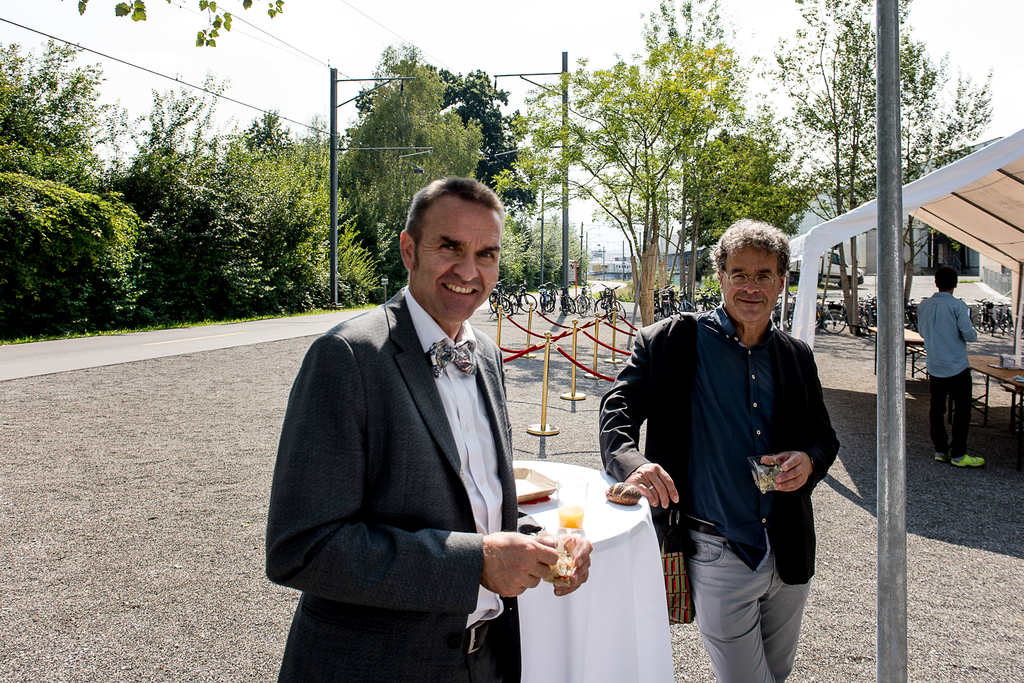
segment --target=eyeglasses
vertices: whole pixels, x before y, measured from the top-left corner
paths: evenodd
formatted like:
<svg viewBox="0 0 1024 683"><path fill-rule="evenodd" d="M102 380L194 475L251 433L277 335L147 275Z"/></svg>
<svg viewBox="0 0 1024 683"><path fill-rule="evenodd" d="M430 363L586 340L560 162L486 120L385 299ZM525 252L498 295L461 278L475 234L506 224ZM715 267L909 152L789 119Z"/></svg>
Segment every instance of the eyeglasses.
<svg viewBox="0 0 1024 683"><path fill-rule="evenodd" d="M777 277L764 274L759 274L752 277L742 273L737 273L725 276L733 287L740 288L746 287L751 281L758 290L768 290L774 285L778 278Z"/></svg>

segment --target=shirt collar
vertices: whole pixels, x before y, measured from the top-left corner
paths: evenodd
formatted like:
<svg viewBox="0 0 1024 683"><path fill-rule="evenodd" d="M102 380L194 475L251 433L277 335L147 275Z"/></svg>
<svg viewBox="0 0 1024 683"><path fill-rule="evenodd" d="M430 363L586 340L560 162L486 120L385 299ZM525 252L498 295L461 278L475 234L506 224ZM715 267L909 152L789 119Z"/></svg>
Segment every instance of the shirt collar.
<svg viewBox="0 0 1024 683"><path fill-rule="evenodd" d="M725 310L724 304L719 304L710 314L706 319L710 327L738 344L739 340L735 327ZM772 339L775 333L775 326L773 321L770 320L766 335L763 340L750 348L755 349L764 348Z"/></svg>
<svg viewBox="0 0 1024 683"><path fill-rule="evenodd" d="M440 327L436 322L415 299L406 286L403 290L418 338L425 353L435 342L444 340L453 345L456 343ZM465 320L458 335L460 341L466 341L470 349L475 351L476 339L471 326Z"/></svg>

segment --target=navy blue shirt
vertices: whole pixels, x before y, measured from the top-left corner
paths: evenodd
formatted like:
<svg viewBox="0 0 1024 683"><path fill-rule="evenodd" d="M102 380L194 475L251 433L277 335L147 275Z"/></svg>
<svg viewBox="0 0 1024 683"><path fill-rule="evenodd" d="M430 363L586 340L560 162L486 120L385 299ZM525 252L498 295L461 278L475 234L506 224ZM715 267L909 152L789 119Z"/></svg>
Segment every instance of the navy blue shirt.
<svg viewBox="0 0 1024 683"><path fill-rule="evenodd" d="M769 343L775 332L771 324L763 341L749 349L741 344L737 333L723 307L719 307L697 317L697 345L698 359L691 397L692 426L687 484L688 515L715 525L741 559L755 571L766 558L769 549L766 531L771 521L772 495L759 493L747 457L769 454L769 440L775 396Z"/></svg>

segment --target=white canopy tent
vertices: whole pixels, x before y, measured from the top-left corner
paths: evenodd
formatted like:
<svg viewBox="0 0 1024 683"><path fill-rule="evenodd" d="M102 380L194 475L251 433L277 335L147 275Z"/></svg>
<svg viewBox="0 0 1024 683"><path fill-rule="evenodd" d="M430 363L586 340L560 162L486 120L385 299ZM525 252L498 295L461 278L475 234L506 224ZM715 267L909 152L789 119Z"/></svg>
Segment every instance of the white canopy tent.
<svg viewBox="0 0 1024 683"><path fill-rule="evenodd" d="M1024 272L1024 129L903 187L903 210L960 243L1011 269L1014 275L1016 324L1020 325L1022 300L1020 286ZM793 320L793 334L813 347L818 269L815 264L826 250L839 243L876 227L876 201L872 200L791 240L791 259L802 263ZM1015 350L1019 364L1020 354L1020 333L1017 329Z"/></svg>

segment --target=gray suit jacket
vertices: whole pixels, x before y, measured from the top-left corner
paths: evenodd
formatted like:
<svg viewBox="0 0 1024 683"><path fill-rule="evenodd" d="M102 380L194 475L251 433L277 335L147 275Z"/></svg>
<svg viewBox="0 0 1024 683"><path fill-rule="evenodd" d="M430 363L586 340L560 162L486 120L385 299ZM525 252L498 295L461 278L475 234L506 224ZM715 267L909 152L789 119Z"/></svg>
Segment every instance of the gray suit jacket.
<svg viewBox="0 0 1024 683"><path fill-rule="evenodd" d="M477 533L469 498L462 480L459 454L429 364L418 339L404 296L397 296L385 305L335 327L312 343L293 386L283 426L270 501L266 544L267 574L272 581L303 591L287 641L280 681L452 681L468 616L475 609L482 568L482 536ZM500 351L490 339L477 333L478 385L488 408L503 489L503 529L516 529L517 508L512 467L511 428L505 407L504 379ZM504 616L493 623L487 638L499 648L507 680L518 681L520 665L518 625L515 600L506 600Z"/></svg>

